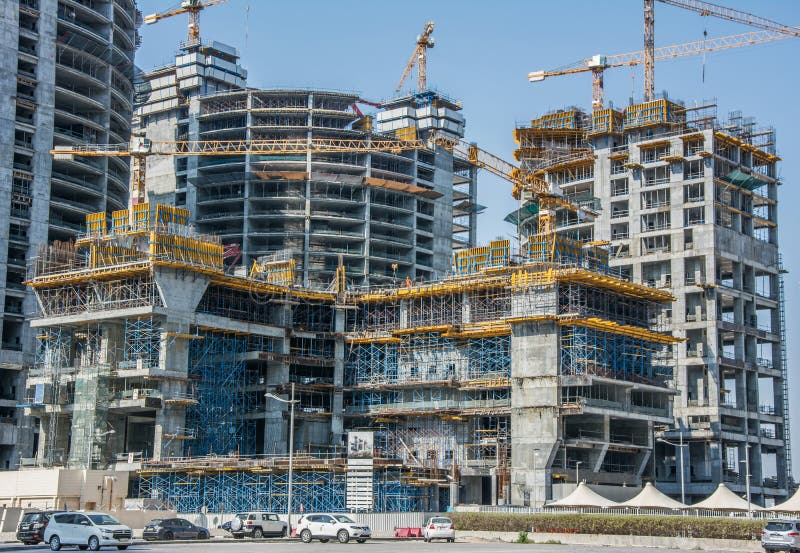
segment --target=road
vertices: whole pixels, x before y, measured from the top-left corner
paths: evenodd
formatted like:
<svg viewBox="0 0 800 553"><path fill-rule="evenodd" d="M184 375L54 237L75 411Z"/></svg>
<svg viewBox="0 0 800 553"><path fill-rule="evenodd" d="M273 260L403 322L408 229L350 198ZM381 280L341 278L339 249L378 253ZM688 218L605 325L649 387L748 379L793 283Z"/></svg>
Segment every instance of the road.
<svg viewBox="0 0 800 553"><path fill-rule="evenodd" d="M672 549L632 548L619 548L599 546L581 546L553 544L513 544L497 542L489 542L425 543L421 541L385 541L377 540L362 544L352 543L345 545L334 543L323 544L315 541L310 544L303 544L298 541L264 540L260 542L216 539L205 542L135 543L127 551L169 553L248 553L262 551L266 553L345 553L349 552L370 553L403 553L411 550L417 553L459 553L464 552L489 553L517 553L521 552L544 553L674 553L682 550ZM0 552L9 551L44 551L49 549L44 545L32 547L9 544L0 544ZM63 551L76 551L75 547L64 547ZM117 551L113 548L104 548L103 551Z"/></svg>

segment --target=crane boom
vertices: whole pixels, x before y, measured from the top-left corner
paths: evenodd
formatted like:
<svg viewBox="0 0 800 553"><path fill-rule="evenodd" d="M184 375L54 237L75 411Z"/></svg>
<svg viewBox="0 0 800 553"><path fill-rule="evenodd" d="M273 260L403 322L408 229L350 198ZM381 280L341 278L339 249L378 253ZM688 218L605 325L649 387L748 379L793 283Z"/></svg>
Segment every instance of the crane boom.
<svg viewBox="0 0 800 553"><path fill-rule="evenodd" d="M227 2L229 0L182 0L180 6L163 12L148 15L144 17L145 24L153 24L163 19L177 15L189 13L188 34L187 45L195 45L200 43L199 14L201 10L207 7Z"/></svg>
<svg viewBox="0 0 800 553"><path fill-rule="evenodd" d="M95 144L64 146L57 146L50 152L56 156L109 157L145 157L153 155L170 156L230 156L250 154L283 154L362 152L397 152L428 148L426 141L418 140L378 139L374 140L346 139L315 139L310 142L303 140L214 140L192 141L153 141L133 138L130 145L110 144Z"/></svg>
<svg viewBox="0 0 800 553"><path fill-rule="evenodd" d="M659 61L759 44L791 38L792 35L775 31L761 30L661 47L654 49L654 60ZM643 63L645 58L645 52L641 50L633 52L608 56L597 55L564 67L549 71L539 71L528 73L528 79L532 82L538 82L550 77L590 72L601 73L606 69L624 66L635 66ZM601 87L593 92L593 108L603 107L603 91Z"/></svg>
<svg viewBox="0 0 800 553"><path fill-rule="evenodd" d="M512 194L515 199L530 200L539 202L538 234L549 235L555 231L555 210L560 208L569 210L582 218L586 217L592 219L597 214L593 211L582 208L575 204L563 195L556 185L552 185L531 173L475 145L465 141L439 135L432 137L432 142L443 147L454 154L467 160L478 168L483 169L513 184Z"/></svg>
<svg viewBox="0 0 800 553"><path fill-rule="evenodd" d="M146 158L153 155L170 156L230 156L250 154L293 154L320 153L385 152L399 153L403 151L429 148L428 144L421 140L402 140L381 138L373 140L317 139L310 142L305 140L220 140L198 141L161 141L153 142L143 137L132 137L130 144L90 144L67 146L55 146L51 153L56 160L71 160L75 157L132 157L131 199L133 204L145 202L146 174Z"/></svg>
<svg viewBox="0 0 800 553"><path fill-rule="evenodd" d="M757 15L712 3L698 0L657 0L658 2L696 12L703 16L709 16L744 24L749 26L778 32L795 37L800 37L800 28L786 25L780 23Z"/></svg>
<svg viewBox="0 0 800 553"><path fill-rule="evenodd" d="M415 64L418 65L418 90L421 91L427 89L426 76L427 72L426 65L427 48L433 48L435 43L434 38L431 36L434 28L434 21L429 21L425 26L422 34L417 37L416 47L404 69L402 76L396 88L396 92L400 92L403 86Z"/></svg>

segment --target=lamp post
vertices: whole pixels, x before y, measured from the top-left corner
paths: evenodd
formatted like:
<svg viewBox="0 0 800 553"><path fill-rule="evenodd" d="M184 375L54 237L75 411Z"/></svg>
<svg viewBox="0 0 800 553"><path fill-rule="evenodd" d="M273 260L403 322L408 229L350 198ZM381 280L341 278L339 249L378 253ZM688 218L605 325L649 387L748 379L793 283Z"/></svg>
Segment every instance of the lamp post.
<svg viewBox="0 0 800 553"><path fill-rule="evenodd" d="M685 504L685 482L684 459L684 455L683 448L690 444L683 444L683 436L681 432L679 435L679 444L674 443L662 438L658 438L657 441L673 446L680 455L680 473L681 495L681 502Z"/></svg>
<svg viewBox="0 0 800 553"><path fill-rule="evenodd" d="M288 483L287 496L287 537L291 539L291 526L292 492L293 468L294 424L294 405L300 401L295 399L295 384L291 382L291 394L289 400L284 399L272 393L266 393L265 397L290 405L289 441L288 447L289 453Z"/></svg>
<svg viewBox="0 0 800 553"><path fill-rule="evenodd" d="M748 507L748 518L752 518L751 492L750 483L751 475L750 475L749 452L750 444L745 444L745 460L740 460L740 463L745 463L746 492L746 496Z"/></svg>
<svg viewBox="0 0 800 553"><path fill-rule="evenodd" d="M534 491L534 508L538 500L538 496L539 482L537 471L537 460L540 450L538 449L534 449L533 461L534 483L535 486Z"/></svg>
<svg viewBox="0 0 800 553"><path fill-rule="evenodd" d="M579 468L582 463L582 461L576 461L576 488L580 483L579 472Z"/></svg>

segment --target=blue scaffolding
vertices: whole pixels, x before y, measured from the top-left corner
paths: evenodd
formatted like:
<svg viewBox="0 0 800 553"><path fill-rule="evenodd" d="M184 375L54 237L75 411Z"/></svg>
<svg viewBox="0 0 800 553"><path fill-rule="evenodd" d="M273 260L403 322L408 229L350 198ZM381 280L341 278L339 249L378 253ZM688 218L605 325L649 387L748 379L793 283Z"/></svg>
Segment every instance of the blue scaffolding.
<svg viewBox="0 0 800 553"><path fill-rule="evenodd" d="M264 472L256 470L214 470L197 473L182 471L141 472L136 487L138 498L153 500L155 505L183 513L201 512L204 507L211 512L269 511L286 513L288 493L288 472ZM306 512L346 512L347 478L343 471L294 470L292 482L292 511L296 513L302 509ZM446 492L442 503L443 491L436 486L405 483L398 472L387 472L377 477L374 483L375 510L379 512L398 511L402 512L429 510L439 505L446 505L449 496Z"/></svg>
<svg viewBox="0 0 800 553"><path fill-rule="evenodd" d="M246 388L249 383L245 360L248 341L247 336L207 331L202 331L200 340L191 341L189 353L189 377L196 381L195 387L198 404L187 408L186 423L188 428L196 430L196 438L187 445L192 455L223 454L234 452L241 454L255 454L255 422L244 419L250 408Z"/></svg>

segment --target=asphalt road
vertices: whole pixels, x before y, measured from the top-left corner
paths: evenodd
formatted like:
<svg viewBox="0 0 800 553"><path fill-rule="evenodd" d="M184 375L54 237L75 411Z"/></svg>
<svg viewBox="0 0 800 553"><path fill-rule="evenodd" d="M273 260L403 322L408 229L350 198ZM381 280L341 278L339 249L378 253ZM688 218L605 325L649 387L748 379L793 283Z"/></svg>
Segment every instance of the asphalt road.
<svg viewBox="0 0 800 553"><path fill-rule="evenodd" d="M409 551L437 553L441 552L452 553L470 552L491 553L525 552L540 553L673 553L682 550L670 549L632 548L618 548L598 546L581 546L553 544L513 544L497 542L458 542L451 544L442 542L426 543L418 540L408 541L370 541L364 544L351 543L343 545L334 542L323 544L315 541L310 544L304 544L295 540L265 540L256 542L248 540L242 541L214 539L203 542L135 543L127 550L140 552L187 553L248 553L252 552L279 553L346 553L350 552L369 553L401 553ZM43 551L48 550L46 545L24 547L20 544L0 544L0 551ZM77 551L76 547L65 547L62 551ZM104 548L103 551L116 551L116 548Z"/></svg>

